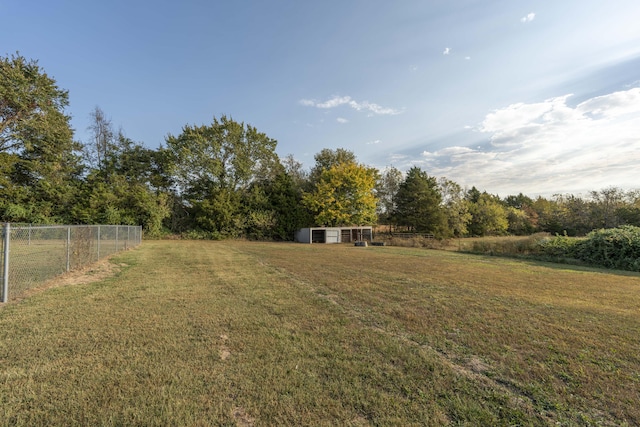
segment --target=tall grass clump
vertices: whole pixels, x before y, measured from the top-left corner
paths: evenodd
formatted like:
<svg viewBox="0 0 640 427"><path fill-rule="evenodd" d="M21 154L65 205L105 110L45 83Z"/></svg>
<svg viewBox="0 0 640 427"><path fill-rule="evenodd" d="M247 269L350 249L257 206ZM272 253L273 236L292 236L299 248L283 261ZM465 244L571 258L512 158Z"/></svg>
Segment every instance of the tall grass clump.
<svg viewBox="0 0 640 427"><path fill-rule="evenodd" d="M381 241L390 246L432 249L442 249L451 243L446 239L427 238L423 236L417 236L405 238L391 235L379 236L377 240Z"/></svg>
<svg viewBox="0 0 640 427"><path fill-rule="evenodd" d="M479 254L503 256L527 256L537 254L540 249L540 242L548 238L548 233L538 233L533 235L524 237L518 236L472 239L469 246L466 243L464 248L460 248L461 251Z"/></svg>

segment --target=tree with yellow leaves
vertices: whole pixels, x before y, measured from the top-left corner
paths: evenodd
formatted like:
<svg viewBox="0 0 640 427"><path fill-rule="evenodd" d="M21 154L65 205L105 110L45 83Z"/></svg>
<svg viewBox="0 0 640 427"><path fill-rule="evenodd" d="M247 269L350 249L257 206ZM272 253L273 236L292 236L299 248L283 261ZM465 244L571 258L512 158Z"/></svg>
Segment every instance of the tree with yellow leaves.
<svg viewBox="0 0 640 427"><path fill-rule="evenodd" d="M377 199L375 193L375 187L377 176L377 170L357 163L353 161L345 161L333 165L321 171L313 191L304 193L303 198L303 203L314 215L316 225L323 226L367 225L374 224L376 220L376 213Z"/></svg>

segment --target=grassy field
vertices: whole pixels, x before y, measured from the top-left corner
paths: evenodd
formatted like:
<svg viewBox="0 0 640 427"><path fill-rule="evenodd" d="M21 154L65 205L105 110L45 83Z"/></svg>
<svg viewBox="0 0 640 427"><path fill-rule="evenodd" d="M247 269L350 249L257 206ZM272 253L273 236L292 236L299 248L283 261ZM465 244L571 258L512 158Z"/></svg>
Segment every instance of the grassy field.
<svg viewBox="0 0 640 427"><path fill-rule="evenodd" d="M110 259L121 269L115 276L92 283L52 288L0 308L0 425L145 425L239 425L640 425L640 275L412 248L234 242L154 241Z"/></svg>

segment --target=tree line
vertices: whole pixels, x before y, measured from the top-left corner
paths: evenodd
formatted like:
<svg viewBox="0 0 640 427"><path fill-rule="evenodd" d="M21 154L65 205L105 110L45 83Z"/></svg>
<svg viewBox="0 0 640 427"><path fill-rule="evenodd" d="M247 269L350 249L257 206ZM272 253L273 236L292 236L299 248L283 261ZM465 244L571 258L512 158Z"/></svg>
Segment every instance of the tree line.
<svg viewBox="0 0 640 427"><path fill-rule="evenodd" d="M343 149L324 149L315 155L315 163L308 171L290 155L281 159L276 153L276 141L252 126L225 116L214 118L210 124L184 126L179 135L168 135L160 148L151 149L126 137L98 106L91 113L90 140L77 142L65 110L69 103L68 93L35 62L17 54L0 59L0 218L5 222L91 224L142 224L147 235L179 234L188 237L221 239L241 236L254 239L290 240L300 227L386 224L391 230L430 233L440 237L527 234L543 231L572 235L583 235L594 229L640 224L640 192L611 188L592 192L586 197L567 195L532 199L522 194L501 198L473 188L467 189L448 179L432 177L416 166L404 173L392 166L381 171L359 162L353 152Z"/></svg>

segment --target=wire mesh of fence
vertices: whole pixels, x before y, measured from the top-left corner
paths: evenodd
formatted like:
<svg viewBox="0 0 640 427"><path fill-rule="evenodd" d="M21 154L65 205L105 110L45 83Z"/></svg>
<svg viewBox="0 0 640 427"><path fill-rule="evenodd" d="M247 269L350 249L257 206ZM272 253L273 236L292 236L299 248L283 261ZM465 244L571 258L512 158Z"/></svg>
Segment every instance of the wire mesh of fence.
<svg viewBox="0 0 640 427"><path fill-rule="evenodd" d="M141 243L142 231L141 226L103 225L81 226L39 226L4 224L3 230L0 262L3 274L3 285L0 290L2 294L0 301L7 302L10 294L12 298L20 296L27 290L38 286L60 274L88 265L116 252L135 247Z"/></svg>

